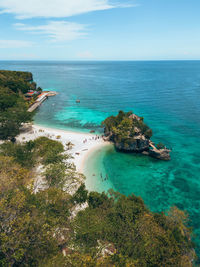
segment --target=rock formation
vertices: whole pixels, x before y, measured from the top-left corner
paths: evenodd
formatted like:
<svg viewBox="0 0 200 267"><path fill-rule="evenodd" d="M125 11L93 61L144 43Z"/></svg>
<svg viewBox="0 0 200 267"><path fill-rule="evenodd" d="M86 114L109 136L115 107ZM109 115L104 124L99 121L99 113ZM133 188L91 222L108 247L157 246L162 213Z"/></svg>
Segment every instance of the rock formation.
<svg viewBox="0 0 200 267"><path fill-rule="evenodd" d="M158 159L165 160L170 160L170 150L165 147L164 145L156 147L156 146L150 139L152 135L152 130L143 122L143 118L138 116L132 112L126 113L121 110L116 117L112 116L107 118L106 120L101 123L104 128L105 140L109 140L113 142L117 150L121 151L128 152L142 153Z"/></svg>

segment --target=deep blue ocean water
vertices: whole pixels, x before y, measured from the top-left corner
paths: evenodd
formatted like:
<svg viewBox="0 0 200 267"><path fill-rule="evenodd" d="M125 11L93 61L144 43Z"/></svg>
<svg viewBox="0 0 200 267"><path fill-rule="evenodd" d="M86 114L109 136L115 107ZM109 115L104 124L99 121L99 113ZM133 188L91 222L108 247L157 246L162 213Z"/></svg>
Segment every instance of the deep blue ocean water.
<svg viewBox="0 0 200 267"><path fill-rule="evenodd" d="M200 249L200 117L200 61L169 61L135 62L36 62L6 62L0 61L0 69L32 71L35 80L42 88L55 90L60 93L56 96L51 98L42 105L35 116L35 122L43 125L65 129L71 129L79 131L88 131L94 129L101 132L100 124L103 119L112 114L116 114L121 109L127 111L131 110L145 118L145 122L154 130L153 141L162 142L172 149L171 158L169 162L160 161L140 155L117 153L112 146L95 152L88 158L85 171L90 185L90 189L101 191L106 190L111 187L125 194L133 193L142 197L149 208L154 211L163 211L174 205L189 212L192 227L195 231L198 250ZM109 177L109 181L101 182L100 173ZM80 99L81 103L76 105L76 99Z"/></svg>

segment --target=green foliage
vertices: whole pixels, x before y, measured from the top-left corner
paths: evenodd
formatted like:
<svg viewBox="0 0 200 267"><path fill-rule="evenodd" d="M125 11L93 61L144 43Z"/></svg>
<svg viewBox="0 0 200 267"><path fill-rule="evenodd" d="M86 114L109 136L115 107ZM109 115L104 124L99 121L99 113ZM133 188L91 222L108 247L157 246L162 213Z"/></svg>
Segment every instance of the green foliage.
<svg viewBox="0 0 200 267"><path fill-rule="evenodd" d="M141 198L132 195L127 197L122 195L111 192L110 197L103 194L93 192L89 194L89 208L79 213L75 220L74 225L76 233L75 240L85 253L93 253L94 246L97 246L99 240L113 244L116 248L117 254L113 256L113 262L122 262L126 263L131 262L133 266L191 266L190 258L188 251L192 252L193 243L190 240L190 230L186 227L184 213L177 209L173 210L173 215L156 214L149 211L145 206ZM183 262L189 264L183 265Z"/></svg>
<svg viewBox="0 0 200 267"><path fill-rule="evenodd" d="M9 88L15 93L23 92L22 93L24 94L28 92L29 89L30 91L30 85L28 83L21 80L6 80L2 82L2 80L0 80L0 86L2 86L2 85Z"/></svg>
<svg viewBox="0 0 200 267"><path fill-rule="evenodd" d="M43 258L49 254L55 254L58 250L55 238L54 239L51 225L47 220L46 214L40 211L40 203L30 190L25 187L27 179L28 173L26 170L17 165L13 164L11 159L7 158L1 158L0 191L1 191L0 200L0 248L1 252L0 259L0 264L7 264L5 266L12 266L17 264L17 266L37 266L38 259ZM5 186L5 179L7 184Z"/></svg>
<svg viewBox="0 0 200 267"><path fill-rule="evenodd" d="M132 142L134 142L134 138L138 135L141 134L145 136L146 138L150 139L152 135L152 130L143 122L143 118L141 118L133 114L131 111L126 113L122 111L119 111L118 115L114 117L114 116L109 117L105 120L102 123L102 127L103 126L105 130L105 134L110 137L113 142L118 143L123 143L125 147L129 147Z"/></svg>
<svg viewBox="0 0 200 267"><path fill-rule="evenodd" d="M59 233L62 233L61 229L64 227L70 227L70 223L68 220L70 213L69 211L72 205L71 204L71 196L66 193L60 189L55 187L52 187L44 191L40 191L35 197L36 202L37 200L37 206L40 211L40 213L45 214L47 222L53 227L59 227L61 232ZM67 230L67 235L69 235L69 230L68 232ZM63 233L64 236L66 233L64 232Z"/></svg>
<svg viewBox="0 0 200 267"><path fill-rule="evenodd" d="M0 156L0 262L0 266L88 266L119 266L151 267L169 266L192 267L192 260L195 256L191 239L191 229L187 227L187 215L175 207L170 210L167 216L163 213L153 213L148 210L141 198L131 195L127 197L116 192L109 190L109 194L93 192L88 193L83 184L72 197L53 184L49 189L33 194L29 183L31 179L31 173L20 165L15 163L15 159L7 156ZM88 201L89 207L78 213L74 220L70 220L70 211L76 204ZM112 248L112 255L102 256L102 249L107 246ZM37 145L33 142L29 142L26 146L28 151L33 151ZM62 256L60 248L66 248L66 257ZM41 146L42 156L45 154ZM40 147L43 142L39 141ZM53 171L56 180L56 175Z"/></svg>
<svg viewBox="0 0 200 267"><path fill-rule="evenodd" d="M63 163L58 163L54 164L51 164L51 165L47 167L44 174L49 186L52 187L54 186L59 188L63 188L64 184L66 180L66 165Z"/></svg>
<svg viewBox="0 0 200 267"><path fill-rule="evenodd" d="M30 180L31 180L29 171L21 167L20 165L16 164L12 158L3 156L0 156L0 192L1 192L0 196L2 196L10 190L16 189L16 185L20 187L23 185L27 185Z"/></svg>
<svg viewBox="0 0 200 267"><path fill-rule="evenodd" d="M0 266L39 266L42 261L47 262L50 257L55 257L60 255L60 247L66 245L66 241L70 240L72 231L69 219L71 209L75 201L80 202L87 200L87 193L85 186L81 186L73 198L62 190L63 184L66 178L73 177L75 171L71 167L71 165L63 162L63 157L58 156L64 152L62 144L57 141L53 141L42 136L34 141L30 141L23 144L14 144L11 142L7 142L1 145L0 152L0 247ZM50 188L33 195L32 188L32 180L31 173L25 167L31 170L37 163L48 163L45 174L49 184ZM54 164L52 163L53 157L49 155L49 151L53 151L55 160Z"/></svg>
<svg viewBox="0 0 200 267"><path fill-rule="evenodd" d="M76 173L74 166L66 161L67 159L72 158L67 154L63 154L64 148L62 144L58 141L51 140L45 137L39 137L33 141L25 142L27 143L18 144L10 142L6 142L0 146L0 156L12 157L14 163L18 163L22 167L26 168L30 170L39 164L45 166L45 171L42 173L45 177L49 187L54 187L62 189L68 179L70 181L76 180L81 176ZM84 194L82 191L83 195L79 197L81 202L81 197L83 198ZM79 192L81 193L81 187ZM78 199L78 193L76 198ZM84 187L82 189L84 192Z"/></svg>
<svg viewBox="0 0 200 267"><path fill-rule="evenodd" d="M60 253L59 247L63 245L70 237L70 233L69 210L71 206L70 196L61 190L54 187L48 189L37 194L33 194L30 185L27 187L28 184L31 178L31 174L19 165L15 163L12 158L0 156L0 226L0 266L38 266L40 261L47 261L49 257L54 257ZM62 242L61 236L65 238Z"/></svg>
<svg viewBox="0 0 200 267"><path fill-rule="evenodd" d="M157 149L164 149L165 147L166 146L162 143L158 143L157 145Z"/></svg>
<svg viewBox="0 0 200 267"><path fill-rule="evenodd" d="M60 142L53 140L50 139L46 137L42 136L35 140L35 143L38 150L38 154L43 157L43 156L49 152L49 150L54 149L52 150L56 153L60 153L65 151L64 150L63 146Z"/></svg>
<svg viewBox="0 0 200 267"><path fill-rule="evenodd" d="M0 87L6 87L11 89L14 93L18 93L20 92L24 93L29 92L27 91L31 89L31 83L30 83L33 79L32 74L29 72L8 71L0 71Z"/></svg>
<svg viewBox="0 0 200 267"><path fill-rule="evenodd" d="M7 139L11 139L15 137L15 136L19 134L22 123L30 122L32 118L33 114L29 112L27 112L27 106L23 99L19 97L17 101L13 107L13 98L12 96L12 103L10 103L11 107L8 107L8 103L6 104L8 108L1 112L0 113L0 139L6 140Z"/></svg>
<svg viewBox="0 0 200 267"><path fill-rule="evenodd" d="M64 152L64 148L62 144L60 142L48 139L47 137L40 137L34 141L35 143L35 148L38 156L42 158L42 163L45 165L57 163L59 163L68 158L70 157L66 155L61 154Z"/></svg>
<svg viewBox="0 0 200 267"><path fill-rule="evenodd" d="M57 255L54 257L47 260L49 261L42 261L39 266L40 267L58 267L56 266L63 267L96 267L94 266L103 267L109 267L111 266L106 264L108 263L106 261L102 262L102 265L98 264L97 266L95 259L93 259L90 255L78 253L73 253L72 251L72 253L68 255L65 257L62 255ZM113 264L112 266L114 267Z"/></svg>
<svg viewBox="0 0 200 267"><path fill-rule="evenodd" d="M42 92L42 88L40 87L38 87L37 90L38 92Z"/></svg>
<svg viewBox="0 0 200 267"><path fill-rule="evenodd" d="M30 141L24 144L14 144L11 142L7 142L1 145L0 148L0 154L4 156L8 156L13 158L15 162L19 164L23 167L25 167L29 169L33 167L35 167L34 166L36 162L36 158L34 156L34 151L33 153L34 146L34 142L32 141Z"/></svg>
<svg viewBox="0 0 200 267"><path fill-rule="evenodd" d="M48 139L47 137L40 137L35 140L20 144L14 144L11 142L6 142L0 146L0 155L8 156L13 157L14 161L18 163L23 167L25 167L29 169L34 167L36 163L41 163L46 166L52 164L57 164L57 167L49 166L48 169L48 173L53 172L57 169L55 168L60 169L60 176L63 168L67 166L62 165L64 160L70 158L69 155L63 155L64 149L63 145L60 142Z"/></svg>
<svg viewBox="0 0 200 267"><path fill-rule="evenodd" d="M12 139L19 134L20 126L21 128L22 123L31 122L33 114L28 112L27 113L28 106L25 102L23 95L32 89L32 84L29 82L32 81L32 73L20 72L4 71L0 71L0 139L6 140L7 139Z"/></svg>
<svg viewBox="0 0 200 267"><path fill-rule="evenodd" d="M90 192L89 196L88 197L88 201L89 207L93 208L97 208L101 206L105 203L107 202L107 204L109 199L108 196L104 193L101 194L97 192Z"/></svg>
<svg viewBox="0 0 200 267"><path fill-rule="evenodd" d="M15 94L10 90L7 88L0 88L1 93L0 96L0 111L3 112L7 109L13 107L15 104L18 98L16 94Z"/></svg>
<svg viewBox="0 0 200 267"><path fill-rule="evenodd" d="M73 202L81 204L81 203L85 203L88 199L88 192L85 187L85 184L82 184L78 189L74 195L73 196L72 200Z"/></svg>

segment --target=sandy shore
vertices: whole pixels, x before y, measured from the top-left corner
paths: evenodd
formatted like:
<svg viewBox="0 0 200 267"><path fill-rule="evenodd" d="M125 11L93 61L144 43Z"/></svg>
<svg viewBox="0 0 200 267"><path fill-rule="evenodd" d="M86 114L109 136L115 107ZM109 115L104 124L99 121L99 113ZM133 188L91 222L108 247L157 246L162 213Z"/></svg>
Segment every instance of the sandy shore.
<svg viewBox="0 0 200 267"><path fill-rule="evenodd" d="M67 148L66 144L70 142L73 144L72 149L68 151L72 155L73 159L72 160L74 163L78 172L83 172L84 163L90 153L99 148L110 144L109 142L105 142L101 137L97 138L97 135L93 134L85 133L74 132L65 130L60 130L58 129L45 127L37 125L33 125L31 129L22 133L17 137L17 141L21 142L26 141L33 140L41 136L45 136L53 140L55 140L60 141L64 146L66 150Z"/></svg>

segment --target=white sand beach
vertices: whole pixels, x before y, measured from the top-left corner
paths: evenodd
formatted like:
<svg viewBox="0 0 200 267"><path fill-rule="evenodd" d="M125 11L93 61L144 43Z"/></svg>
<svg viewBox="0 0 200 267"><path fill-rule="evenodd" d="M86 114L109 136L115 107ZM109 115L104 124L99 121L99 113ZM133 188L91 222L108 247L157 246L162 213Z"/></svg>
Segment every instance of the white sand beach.
<svg viewBox="0 0 200 267"><path fill-rule="evenodd" d="M61 142L64 146L67 151L67 147L68 148L67 144L70 142L73 144L72 149L69 150L69 154L71 154L73 158L72 160L75 165L78 172L82 173L83 171L84 163L90 153L99 148L110 144L109 142L105 142L100 135L93 134L87 133L82 133L52 128L45 127L37 125L32 125L29 130L23 132L17 137L17 141L19 142L23 142L36 139L37 138L41 136L45 136L53 140L56 140Z"/></svg>

